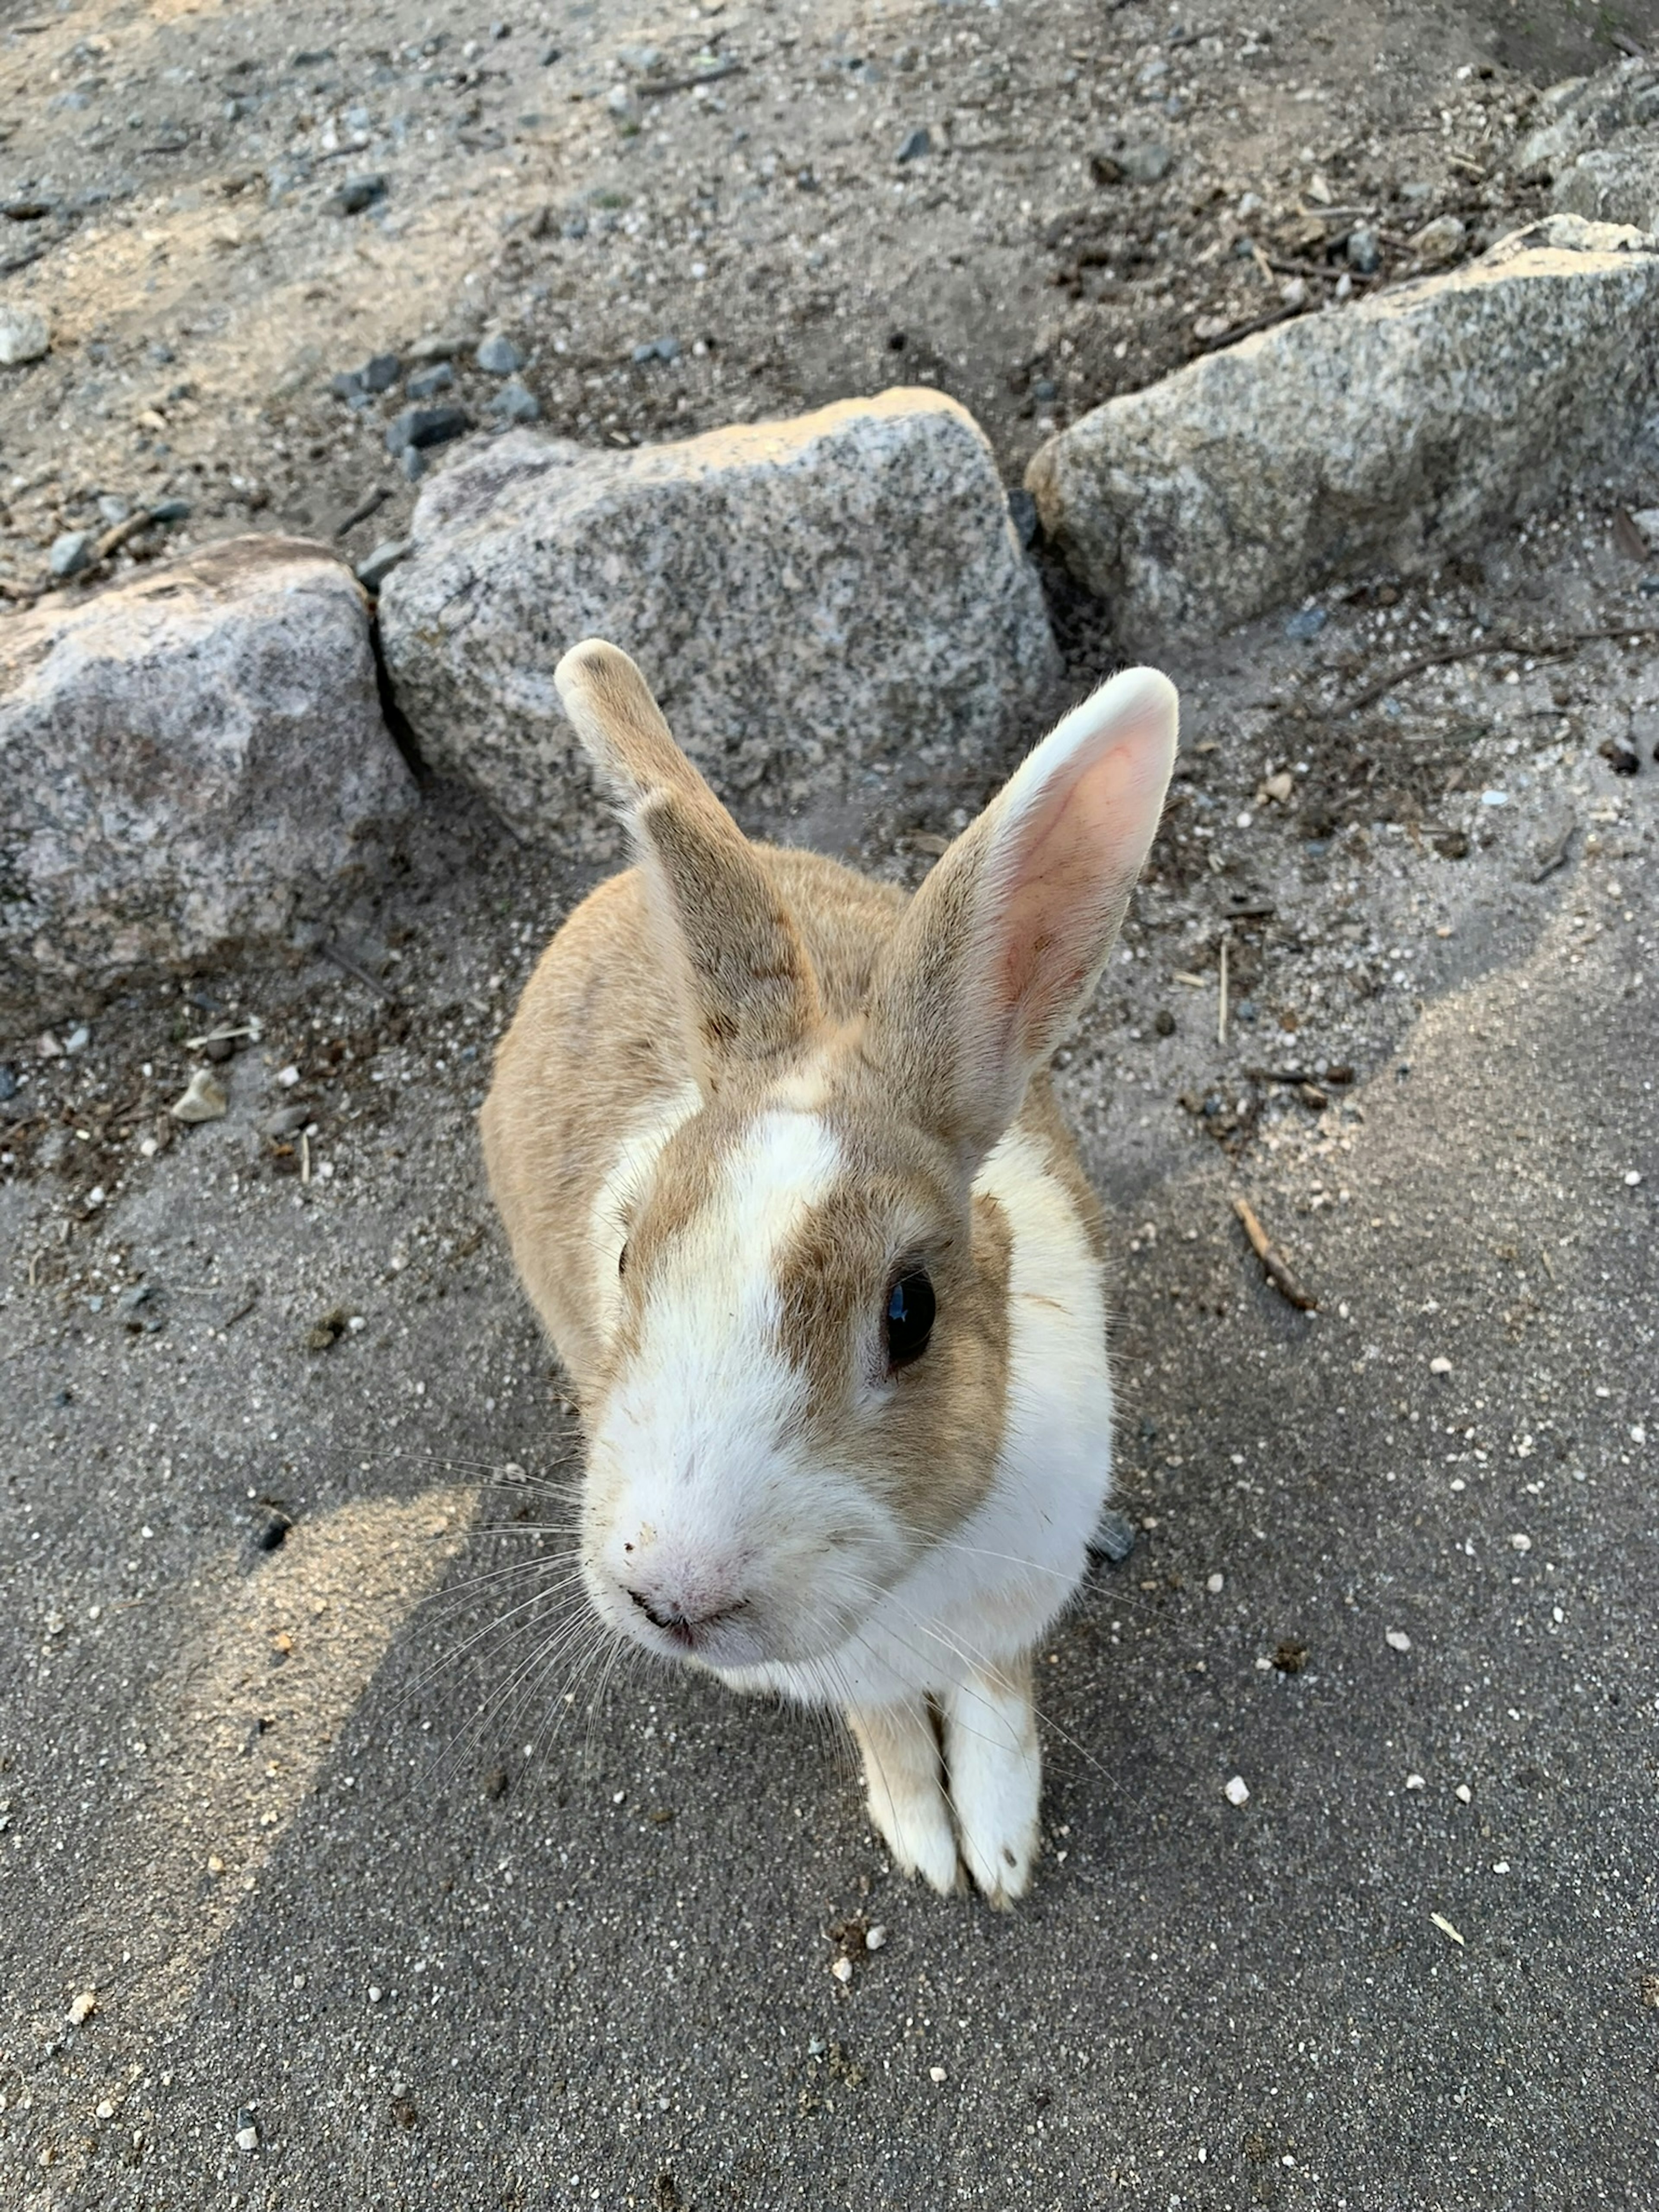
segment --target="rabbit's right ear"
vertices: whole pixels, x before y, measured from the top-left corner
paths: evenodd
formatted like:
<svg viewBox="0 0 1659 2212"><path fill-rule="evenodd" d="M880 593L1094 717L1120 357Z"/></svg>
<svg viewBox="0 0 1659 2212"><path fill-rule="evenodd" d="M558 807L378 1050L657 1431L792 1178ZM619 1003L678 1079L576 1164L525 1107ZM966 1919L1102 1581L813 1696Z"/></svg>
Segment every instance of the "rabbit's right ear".
<svg viewBox="0 0 1659 2212"><path fill-rule="evenodd" d="M970 1173L1018 1116L1030 1076L1048 1060L1091 992L1108 957L1158 825L1175 756L1178 708L1175 687L1155 669L1126 670L1066 715L939 861L904 913L872 981L866 1054L885 1080L892 1108L940 1136Z"/></svg>
<svg viewBox="0 0 1659 2212"><path fill-rule="evenodd" d="M626 654L603 641L589 639L566 653L555 672L555 686L583 747L624 804L665 939L681 956L693 1022L687 1035L696 1074L706 1089L713 1086L722 1060L768 1059L794 1047L819 1018L819 997L811 963L793 917L741 831L676 743L641 672Z"/></svg>

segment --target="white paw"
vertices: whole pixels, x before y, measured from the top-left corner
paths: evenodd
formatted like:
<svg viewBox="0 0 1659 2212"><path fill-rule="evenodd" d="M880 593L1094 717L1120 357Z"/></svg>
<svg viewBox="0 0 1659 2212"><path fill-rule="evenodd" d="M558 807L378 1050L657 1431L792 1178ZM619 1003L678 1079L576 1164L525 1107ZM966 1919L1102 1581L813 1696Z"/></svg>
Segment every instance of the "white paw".
<svg viewBox="0 0 1659 2212"><path fill-rule="evenodd" d="M890 1790L884 1780L872 1774L868 1779L867 1809L872 1823L885 1843L896 1869L908 1876L920 1877L941 1893L951 1894L961 1887L961 1872L948 1802L939 1783L931 1778L921 1784L907 1778Z"/></svg>
<svg viewBox="0 0 1659 2212"><path fill-rule="evenodd" d="M1029 1890L1040 1844L1041 1755L1029 1693L980 1678L953 1694L946 1712L946 1756L961 1856L974 1883L994 1907L1006 1910Z"/></svg>

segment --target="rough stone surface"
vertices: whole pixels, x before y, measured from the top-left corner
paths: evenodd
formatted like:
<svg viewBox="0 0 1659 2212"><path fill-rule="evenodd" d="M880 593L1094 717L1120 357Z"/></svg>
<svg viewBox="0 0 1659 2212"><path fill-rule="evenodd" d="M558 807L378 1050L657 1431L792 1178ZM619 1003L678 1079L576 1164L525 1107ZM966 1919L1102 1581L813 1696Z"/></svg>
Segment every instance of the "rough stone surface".
<svg viewBox="0 0 1659 2212"><path fill-rule="evenodd" d="M50 327L45 317L34 308L22 305L0 304L0 366L19 366L42 357L49 349L51 340Z"/></svg>
<svg viewBox="0 0 1659 2212"><path fill-rule="evenodd" d="M552 688L556 662L582 635L602 634L637 657L681 740L751 830L832 840L912 781L978 800L1047 705L1060 668L1036 576L1024 557L986 440L961 406L933 391L896 391L785 422L738 427L675 445L605 453L514 431L438 477L416 509L411 555L385 582L380 629L398 701L428 760L475 782L515 828L596 855L615 848L610 810L598 803Z"/></svg>
<svg viewBox="0 0 1659 2212"><path fill-rule="evenodd" d="M244 939L270 935L362 869L366 841L412 804L413 781L382 723L363 597L347 568L319 548L296 539L234 539L71 607L49 605L0 627L0 1002L21 1002L79 978L98 982L146 965L204 960Z"/></svg>
<svg viewBox="0 0 1659 2212"><path fill-rule="evenodd" d="M1591 77L1569 80L1546 91L1540 103L1544 118L1516 150L1516 167L1522 174L1549 177L1553 207L1594 221L1628 225L1647 232L1659 231L1659 64L1633 57Z"/></svg>
<svg viewBox="0 0 1659 2212"><path fill-rule="evenodd" d="M1637 232L1557 215L1502 241L1479 260L1344 309L1289 321L1092 411L1038 450L1027 477L1046 528L1089 586L1112 601L1122 635L1155 637L1190 621L1234 622L1300 596L1334 577L1381 568L1419 571L1589 475L1625 465L1648 437L1659 392L1659 246Z"/></svg>

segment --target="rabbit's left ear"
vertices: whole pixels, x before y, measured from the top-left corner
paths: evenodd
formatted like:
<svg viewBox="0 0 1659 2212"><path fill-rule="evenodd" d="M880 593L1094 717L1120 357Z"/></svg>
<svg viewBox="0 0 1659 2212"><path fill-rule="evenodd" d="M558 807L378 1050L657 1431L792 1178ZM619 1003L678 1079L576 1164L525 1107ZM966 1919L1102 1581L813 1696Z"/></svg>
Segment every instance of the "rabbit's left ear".
<svg viewBox="0 0 1659 2212"><path fill-rule="evenodd" d="M659 951L681 964L688 1005L688 1046L700 1081L712 1088L722 1060L768 1059L796 1045L820 1018L817 981L797 924L761 859L674 739L643 675L627 655L603 641L589 640L567 652L555 672L555 686L584 748L623 800L650 889Z"/></svg>
<svg viewBox="0 0 1659 2212"><path fill-rule="evenodd" d="M1137 667L1118 675L1065 718L937 864L905 912L872 981L866 1050L892 1083L894 1108L942 1137L970 1170L992 1148L1018 1115L1030 1077L1049 1056L1092 991L1111 949L1158 823L1176 748L1177 693L1158 671Z"/></svg>

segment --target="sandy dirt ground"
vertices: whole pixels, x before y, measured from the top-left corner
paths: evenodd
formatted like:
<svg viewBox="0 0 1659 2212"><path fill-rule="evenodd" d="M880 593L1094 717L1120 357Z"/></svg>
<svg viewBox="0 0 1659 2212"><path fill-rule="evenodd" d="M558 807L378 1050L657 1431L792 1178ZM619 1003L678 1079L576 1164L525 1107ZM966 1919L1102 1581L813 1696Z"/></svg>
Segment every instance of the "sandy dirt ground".
<svg viewBox="0 0 1659 2212"><path fill-rule="evenodd" d="M328 937L76 1004L0 1047L0 2203L26 2207L645 2206L1638 2207L1651 2202L1659 2033L1659 1671L1654 1656L1659 1256L1659 655L1620 511L1659 501L1633 475L1425 580L1362 579L1288 636L1284 618L1172 647L1186 744L1169 817L1115 963L1060 1067L1060 1091L1109 1210L1128 1561L1101 1570L1042 1658L1049 1785L1037 1887L1008 1918L897 1881L865 1825L848 1753L802 1718L592 1652L562 1576L578 1424L519 1295L483 1192L472 1120L515 992L584 879L506 837L463 791L432 784L398 864ZM188 501L191 541L254 526L346 532L348 555L396 532L412 492L383 447L400 388L355 410L328 383L378 352L505 331L551 430L625 442L931 379L979 415L1012 483L1046 425L1169 369L1221 332L1334 290L1344 225L1373 225L1389 281L1432 215L1460 212L1474 246L1533 205L1504 163L1537 88L1654 34L1656 11L1468 7L540 8L501 26L410 8L19 6L0 8L3 291L51 314L52 356L0 376L1 582L32 596L55 536L162 496ZM858 857L913 882L951 831L927 813L871 827ZM1074 688L1111 665L1103 611L1048 574ZM181 1131L163 1113L219 1029L228 1116ZM1246 1195L1319 1305L1298 1313L1264 1282L1231 1211ZM499 384L459 355L455 389L480 428ZM1109 179L1121 152L1158 146L1163 176ZM386 190L352 216L330 197L374 175Z"/></svg>

